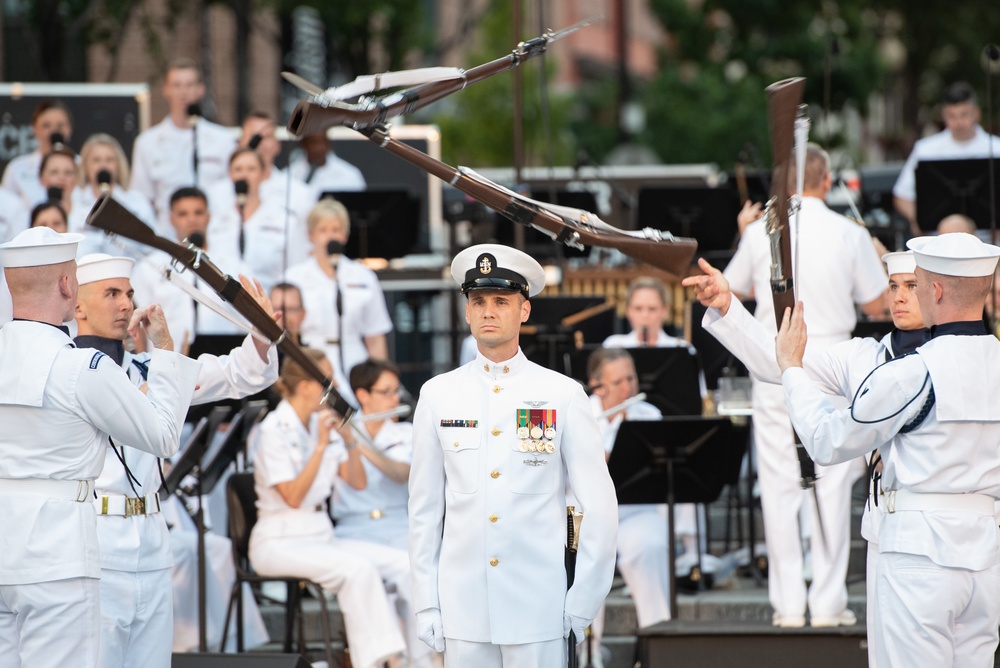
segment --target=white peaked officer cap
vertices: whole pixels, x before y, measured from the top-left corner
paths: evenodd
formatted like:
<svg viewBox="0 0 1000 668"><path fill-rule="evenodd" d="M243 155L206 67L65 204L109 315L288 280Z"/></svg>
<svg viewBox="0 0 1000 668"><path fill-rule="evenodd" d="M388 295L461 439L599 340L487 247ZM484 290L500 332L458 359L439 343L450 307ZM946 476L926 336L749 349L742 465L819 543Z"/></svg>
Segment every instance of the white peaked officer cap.
<svg viewBox="0 0 1000 668"><path fill-rule="evenodd" d="M882 261L886 264L888 275L899 274L913 274L915 269L916 263L913 251L902 251L900 252L891 252L881 256Z"/></svg>
<svg viewBox="0 0 1000 668"><path fill-rule="evenodd" d="M72 233L59 233L47 227L39 226L22 231L10 241L0 245L0 266L7 268L14 268L52 265L75 260L79 242L84 239L84 235Z"/></svg>
<svg viewBox="0 0 1000 668"><path fill-rule="evenodd" d="M80 286L108 279L130 279L134 262L132 258L113 256L101 253L95 253L83 256L78 260L77 277Z"/></svg>
<svg viewBox="0 0 1000 668"><path fill-rule="evenodd" d="M914 251L916 265L927 271L943 275L959 277L980 277L993 275L1000 257L1000 248L983 242L975 236L967 233L950 233L931 237L918 237L907 242L907 247Z"/></svg>
<svg viewBox="0 0 1000 668"><path fill-rule="evenodd" d="M461 293L485 289L521 292L527 298L533 297L543 290L545 283L544 270L536 260L525 253L503 245L495 244L481 244L465 249L456 255L451 265L452 278L461 286Z"/></svg>

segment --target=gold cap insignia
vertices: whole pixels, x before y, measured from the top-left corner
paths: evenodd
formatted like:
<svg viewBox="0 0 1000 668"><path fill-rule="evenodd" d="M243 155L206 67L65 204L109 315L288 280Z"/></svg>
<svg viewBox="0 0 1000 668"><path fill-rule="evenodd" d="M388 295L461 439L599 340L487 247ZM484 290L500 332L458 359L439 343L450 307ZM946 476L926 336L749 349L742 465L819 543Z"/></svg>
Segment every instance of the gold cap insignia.
<svg viewBox="0 0 1000 668"><path fill-rule="evenodd" d="M491 258L487 255L483 255L480 259L478 264L480 273L486 275L492 272L492 268Z"/></svg>

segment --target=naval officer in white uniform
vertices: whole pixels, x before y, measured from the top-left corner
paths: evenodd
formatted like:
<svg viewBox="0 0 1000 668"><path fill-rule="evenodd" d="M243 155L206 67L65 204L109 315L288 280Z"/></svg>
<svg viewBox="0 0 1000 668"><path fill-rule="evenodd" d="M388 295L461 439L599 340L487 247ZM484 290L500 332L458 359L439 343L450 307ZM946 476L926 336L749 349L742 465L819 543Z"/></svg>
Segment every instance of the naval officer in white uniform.
<svg viewBox="0 0 1000 668"><path fill-rule="evenodd" d="M151 356L145 396L103 352L76 348L62 324L72 318L77 299L76 254L81 235L61 235L44 226L28 229L0 248L0 257L11 291L15 320L0 329L0 500L0 666L42 668L72 665L90 668L97 664L100 634L99 549L93 498L94 481L103 469L109 437L162 457L177 451L180 429L195 387L199 364L170 351L154 350Z"/></svg>
<svg viewBox="0 0 1000 668"><path fill-rule="evenodd" d="M528 361L518 346L519 327L530 316L530 299L544 288L544 274L539 263L526 254L501 245L484 244L468 248L454 257L451 274L467 296L466 317L479 348L476 360L430 380L422 388L414 419L414 453L410 476L410 559L422 639L445 653L445 666L558 666L565 662L565 640L572 630L580 640L610 589L615 557L617 501L604 458L599 431L585 392L573 380ZM568 590L564 562L567 482L575 492L584 517L573 586Z"/></svg>
<svg viewBox="0 0 1000 668"><path fill-rule="evenodd" d="M101 548L101 644L99 665L106 668L136 666L168 668L170 661L173 629L171 572L172 558L167 527L160 510L161 469L158 458L116 441L107 452L104 470L95 482L98 536ZM78 347L100 349L118 364L137 388L147 381L151 353L131 354L122 346L135 309L130 281L133 259L92 253L79 259L77 274L80 289L75 314L79 334L74 341ZM228 356L203 355L199 357L198 387L191 402L195 404L243 397L260 391L271 385L278 376L276 350L248 335L243 345ZM157 326L147 328L155 348L173 350L174 345L161 312L143 309ZM269 308L265 292L245 281L244 285L265 308Z"/></svg>
<svg viewBox="0 0 1000 668"><path fill-rule="evenodd" d="M1000 618L1000 537L995 516L995 501L1000 495L1000 416L995 399L1000 391L1000 342L986 331L981 318L1000 250L969 235L959 233L913 239L908 244L916 256L917 299L932 338L913 354L900 357L875 369L860 387L850 408L836 410L802 368L806 334L801 301L790 316L787 310L775 345L790 415L810 455L819 463L843 462L880 446L884 466L876 589L879 617L876 625L878 662L882 666L993 666Z"/></svg>
<svg viewBox="0 0 1000 668"><path fill-rule="evenodd" d="M872 369L895 357L910 353L929 338L929 330L925 328L916 295L915 259L912 251L887 253L882 258L886 264L891 298L891 312L894 329L879 342L870 337L856 338L805 355L803 367L824 393L851 399ZM683 285L694 288L696 296L707 309L702 326L743 362L757 380L780 385L781 373L774 357L774 338L737 300L733 300L728 284L721 272L702 259L698 262L705 274L684 279ZM862 515L861 534L868 542L866 570L866 619L870 668L876 666L876 645L877 598L875 590L878 555L878 540L881 464L877 451L870 458L869 472L871 480L869 496ZM824 527L833 544L850 539L848 524Z"/></svg>

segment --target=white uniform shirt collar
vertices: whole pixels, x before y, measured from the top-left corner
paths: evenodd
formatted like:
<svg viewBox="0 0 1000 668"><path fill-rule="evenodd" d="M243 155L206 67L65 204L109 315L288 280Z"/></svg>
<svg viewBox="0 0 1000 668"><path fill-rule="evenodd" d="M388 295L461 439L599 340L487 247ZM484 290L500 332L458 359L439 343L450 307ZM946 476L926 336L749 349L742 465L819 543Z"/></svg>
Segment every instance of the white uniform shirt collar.
<svg viewBox="0 0 1000 668"><path fill-rule="evenodd" d="M517 373L527 363L527 359L519 347L517 354L508 360L497 363L493 362L487 358L480 352L478 352L474 363L475 367L490 378L493 379Z"/></svg>

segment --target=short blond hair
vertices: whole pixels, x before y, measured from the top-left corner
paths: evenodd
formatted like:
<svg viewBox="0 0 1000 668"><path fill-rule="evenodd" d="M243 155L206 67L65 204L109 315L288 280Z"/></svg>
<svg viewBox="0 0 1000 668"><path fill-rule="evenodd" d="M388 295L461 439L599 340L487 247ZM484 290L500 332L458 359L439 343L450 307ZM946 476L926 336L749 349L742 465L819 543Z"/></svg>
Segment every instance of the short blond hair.
<svg viewBox="0 0 1000 668"><path fill-rule="evenodd" d="M661 302L666 308L670 307L672 303L671 296L662 280L651 276L641 276L634 279L629 283L626 294L626 306L630 305L635 292L644 289L650 289L655 291L660 296Z"/></svg>
<svg viewBox="0 0 1000 668"><path fill-rule="evenodd" d="M350 218L347 209L341 202L329 197L324 197L318 201L309 213L306 220L307 226L307 232L312 233L319 221L333 217L337 218L341 223L346 234L350 236Z"/></svg>
<svg viewBox="0 0 1000 668"><path fill-rule="evenodd" d="M130 183L130 169L128 160L120 143L112 136L106 133L97 133L90 136L84 143L80 151L80 160L78 165L79 183L83 184L87 183L86 164L93 149L98 146L106 146L112 149L116 156L117 168L116 182L122 188L127 190Z"/></svg>

